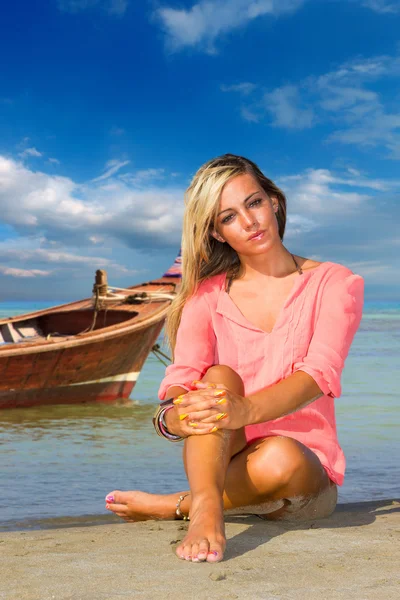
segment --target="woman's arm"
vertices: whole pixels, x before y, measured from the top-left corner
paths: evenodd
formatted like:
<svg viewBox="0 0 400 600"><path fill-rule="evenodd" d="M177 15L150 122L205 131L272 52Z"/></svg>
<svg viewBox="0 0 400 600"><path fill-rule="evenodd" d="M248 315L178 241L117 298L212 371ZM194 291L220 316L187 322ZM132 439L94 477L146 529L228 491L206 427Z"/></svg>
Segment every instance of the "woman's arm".
<svg viewBox="0 0 400 600"><path fill-rule="evenodd" d="M294 412L306 406L323 395L323 393L313 378L305 372L297 371L287 378L272 386L259 391L256 393L246 397L247 411L247 420L246 425L260 423L279 418Z"/></svg>
<svg viewBox="0 0 400 600"><path fill-rule="evenodd" d="M214 362L215 348L215 335L213 330L210 309L204 291L204 285L201 285L195 295L190 298L184 305L178 330L174 355L174 363L167 367L165 376L160 385L158 393L160 400L175 398L192 390L192 381L201 379ZM179 419L177 408L173 407L165 413L165 423L170 433L184 437L188 436L188 426Z"/></svg>
<svg viewBox="0 0 400 600"><path fill-rule="evenodd" d="M210 309L201 285L196 294L187 300L184 305L178 330L174 352L174 362L167 367L164 378L159 387L158 396L161 401L171 396L170 388L175 387L185 388L183 393L192 389L192 381L201 379L210 366L214 365L215 355L215 335L212 324Z"/></svg>

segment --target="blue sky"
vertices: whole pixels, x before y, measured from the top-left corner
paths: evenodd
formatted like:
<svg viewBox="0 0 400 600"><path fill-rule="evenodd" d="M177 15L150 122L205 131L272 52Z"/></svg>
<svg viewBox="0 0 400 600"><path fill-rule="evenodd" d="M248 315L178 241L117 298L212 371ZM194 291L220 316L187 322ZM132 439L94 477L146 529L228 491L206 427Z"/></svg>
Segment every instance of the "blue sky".
<svg viewBox="0 0 400 600"><path fill-rule="evenodd" d="M3 61L0 73L0 300L66 300L90 295L95 268L106 268L113 285L130 285L159 275L172 263L180 242L184 191L196 169L205 161L227 151L251 158L287 192L289 217L285 243L291 252L318 259L342 262L365 277L367 300L397 300L400 295L400 173L400 0L179 0L47 0L37 3L20 0L2 7L0 42Z"/></svg>

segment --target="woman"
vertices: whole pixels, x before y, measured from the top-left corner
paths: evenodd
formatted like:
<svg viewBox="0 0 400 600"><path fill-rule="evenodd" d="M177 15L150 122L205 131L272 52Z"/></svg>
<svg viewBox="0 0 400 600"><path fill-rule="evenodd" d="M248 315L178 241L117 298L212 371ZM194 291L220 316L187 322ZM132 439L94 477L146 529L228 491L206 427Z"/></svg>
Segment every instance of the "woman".
<svg viewBox="0 0 400 600"><path fill-rule="evenodd" d="M187 191L183 236L183 282L181 290L170 310L166 329L174 352L174 363L167 369L158 394L163 402L154 418L157 432L173 441L184 438L183 460L191 491L167 495L113 491L106 498L106 507L127 521L155 518L190 518L188 533L176 551L178 557L194 562L222 560L225 547L224 511L261 515L268 519L319 518L331 514L336 506L337 486L343 483L345 459L337 440L333 398L340 396L340 377L349 348L361 318L363 298L363 280L345 267L331 262L319 262L291 254L282 243L286 220L286 200L282 191L249 160L233 155L223 155L200 167Z"/></svg>

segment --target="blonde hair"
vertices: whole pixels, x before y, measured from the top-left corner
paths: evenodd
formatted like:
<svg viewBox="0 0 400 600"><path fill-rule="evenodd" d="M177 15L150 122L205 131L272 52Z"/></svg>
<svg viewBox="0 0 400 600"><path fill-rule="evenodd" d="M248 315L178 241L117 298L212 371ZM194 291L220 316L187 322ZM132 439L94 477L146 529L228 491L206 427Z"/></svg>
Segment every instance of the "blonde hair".
<svg viewBox="0 0 400 600"><path fill-rule="evenodd" d="M269 179L261 171L255 163L243 157L230 154L225 154L206 163L198 170L185 194L185 209L183 221L182 250L182 285L169 310L166 323L166 333L172 353L174 351L178 329L184 304L197 290L201 282L217 274L226 273L234 279L240 272L240 261L236 251L228 244L219 242L210 234L215 228L219 203L222 191L227 182L241 174L251 174L267 194L278 199L277 218L280 238L283 239L286 222L286 199L284 193Z"/></svg>

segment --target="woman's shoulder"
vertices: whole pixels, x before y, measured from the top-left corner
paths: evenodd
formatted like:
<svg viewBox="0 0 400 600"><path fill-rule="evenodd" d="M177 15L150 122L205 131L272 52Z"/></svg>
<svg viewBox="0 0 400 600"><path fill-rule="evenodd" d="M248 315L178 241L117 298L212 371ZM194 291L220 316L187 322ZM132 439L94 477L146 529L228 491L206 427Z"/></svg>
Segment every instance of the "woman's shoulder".
<svg viewBox="0 0 400 600"><path fill-rule="evenodd" d="M200 282L192 295L188 298L188 302L192 304L202 303L206 302L209 306L213 306L217 304L219 295L221 291L224 287L224 283L226 278L226 273L215 275Z"/></svg>
<svg viewBox="0 0 400 600"><path fill-rule="evenodd" d="M348 267L340 263L329 261L321 262L305 259L305 267L309 266L309 269L302 267L304 273L310 273L308 280L309 284L306 288L308 296L318 305L327 300L326 306L331 306L335 305L340 306L347 312L361 312L363 304L364 282L362 277L356 274Z"/></svg>
<svg viewBox="0 0 400 600"><path fill-rule="evenodd" d="M344 299L351 296L358 299L357 301L362 304L362 300L364 285L364 280L360 275L356 274L347 266L340 263L330 261L326 261L315 264L317 265L309 270L305 269L303 273L312 273L313 282L311 286L308 286L309 292L315 294L315 298L323 298L326 293L331 300L335 297L337 297L338 302L340 298Z"/></svg>
<svg viewBox="0 0 400 600"><path fill-rule="evenodd" d="M319 261L307 258L297 257L297 261L303 272L304 273L309 273L315 275L319 275L321 279L326 280L345 278L354 274L350 268L340 263L329 261Z"/></svg>
<svg viewBox="0 0 400 600"><path fill-rule="evenodd" d="M203 280L199 285L196 291L196 295L213 294L218 294L223 288L226 277L226 273L220 273L222 274L215 275Z"/></svg>

